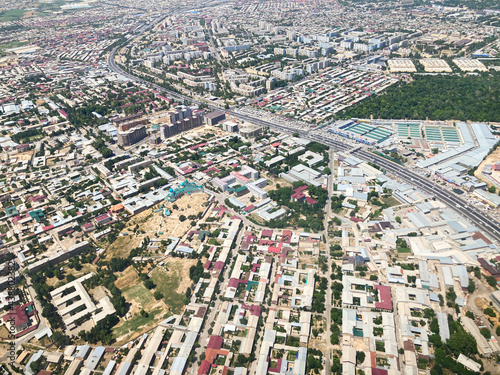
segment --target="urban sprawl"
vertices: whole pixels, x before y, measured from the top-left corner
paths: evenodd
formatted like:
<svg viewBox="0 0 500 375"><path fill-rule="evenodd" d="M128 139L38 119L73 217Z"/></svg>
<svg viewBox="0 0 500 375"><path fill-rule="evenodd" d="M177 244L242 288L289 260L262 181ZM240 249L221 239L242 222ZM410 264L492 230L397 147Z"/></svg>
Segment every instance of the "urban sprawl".
<svg viewBox="0 0 500 375"><path fill-rule="evenodd" d="M385 375L500 374L500 119L498 109L500 7L496 1L454 0L302 0L156 1L134 0L3 0L0 9L0 374L52 375L279 375ZM463 96L458 104L437 95L448 87ZM406 113L400 118L373 112L373 102L385 113ZM470 116L471 98L477 101L477 115Z"/></svg>

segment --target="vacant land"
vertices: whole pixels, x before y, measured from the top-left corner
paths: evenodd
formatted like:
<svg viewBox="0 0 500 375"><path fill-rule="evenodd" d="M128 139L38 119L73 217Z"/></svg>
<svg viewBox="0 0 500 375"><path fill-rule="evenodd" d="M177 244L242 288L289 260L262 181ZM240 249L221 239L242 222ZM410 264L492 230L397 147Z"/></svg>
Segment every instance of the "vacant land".
<svg viewBox="0 0 500 375"><path fill-rule="evenodd" d="M119 274L118 278L115 282L115 286L121 290L126 301L130 306L130 311L131 318L127 320L122 320L117 326L113 328L113 333L119 345L137 337L152 328L159 319L163 319L167 310L163 302L155 300L151 291L146 288L133 267L128 267L125 271ZM142 309L150 316L146 317L140 314Z"/></svg>
<svg viewBox="0 0 500 375"><path fill-rule="evenodd" d="M498 148L485 158L482 162L478 167L474 174L474 176L484 182L489 186L493 185L491 181L487 178L485 178L482 174L482 172L485 166L488 165L494 164L496 161L500 160L500 147L498 147ZM498 174L496 172L494 176L498 178Z"/></svg>
<svg viewBox="0 0 500 375"><path fill-rule="evenodd" d="M16 156L14 157L18 159L18 161L22 161L31 160L33 155L33 151L27 151L29 152L25 152L14 155ZM0 157L0 160L5 161L9 157L5 152L5 155L1 154L3 155ZM2 49L2 45L0 45L0 50Z"/></svg>
<svg viewBox="0 0 500 375"><path fill-rule="evenodd" d="M173 203L163 202L163 212L166 208L171 212L171 216L167 217L163 216L162 212L153 212L158 208L156 207L145 211L135 216L128 222L126 228L121 232L129 235L123 236L119 236L108 249L106 252L106 258L109 259L115 257L124 258L128 257L132 249L140 246L143 240L146 236L151 239L155 238L167 240L171 236L182 238L191 228L191 221L187 218L192 215L196 216L199 213L204 211L208 196L206 193L195 193L197 194L185 195ZM181 222L179 218L182 214L186 219Z"/></svg>
<svg viewBox="0 0 500 375"><path fill-rule="evenodd" d="M24 17L24 15L26 12L26 10L20 9L12 9L14 10L10 10L3 12L0 13L0 22L16 21L19 20Z"/></svg>
<svg viewBox="0 0 500 375"><path fill-rule="evenodd" d="M105 256L108 260L114 257L120 258L124 258L128 257L132 249L140 246L144 236L137 236L132 233L127 236L119 236L108 249L105 254Z"/></svg>
<svg viewBox="0 0 500 375"><path fill-rule="evenodd" d="M187 219L182 222L178 219L182 215L187 218L191 215L197 215L205 210L205 205L208 199L208 195L205 193L197 193L195 194L185 195L173 203L167 203L165 207L169 209L172 213L170 217L165 217L159 230L163 232L163 237L173 236L178 237L182 237L191 227L190 220ZM172 208L176 205L177 209Z"/></svg>
<svg viewBox="0 0 500 375"><path fill-rule="evenodd" d="M6 326L2 325L1 327L0 325L0 338L3 339L8 339L9 337L9 332Z"/></svg>
<svg viewBox="0 0 500 375"><path fill-rule="evenodd" d="M395 197L391 196L388 197L379 199L382 201L382 202L390 207L397 206L401 204Z"/></svg>
<svg viewBox="0 0 500 375"><path fill-rule="evenodd" d="M87 274L91 272L95 272L97 268L97 266L92 264L86 263L82 264L82 268L78 271L74 268L70 268L65 265L64 268L64 273L66 278L67 276L68 275L72 275L76 277L74 278L78 278ZM56 277L52 277L54 278L49 278L45 281L47 285L56 287L57 284L63 285L67 283L66 279L60 280Z"/></svg>
<svg viewBox="0 0 500 375"><path fill-rule="evenodd" d="M153 297L150 291L145 287L141 281L137 281L135 285L124 288L122 291L127 301L133 301L133 308L142 309L147 309L153 302Z"/></svg>
<svg viewBox="0 0 500 375"><path fill-rule="evenodd" d="M161 307L152 310L149 312L147 317L137 314L133 315L130 319L121 323L117 326L113 328L113 333L117 340L117 344L119 345L129 341L139 336L143 333L148 331L155 325L156 321L164 317L164 312Z"/></svg>
<svg viewBox="0 0 500 375"><path fill-rule="evenodd" d="M189 268L196 264L197 260L193 259L187 259L173 258L165 264L165 268L161 267L158 267L153 270L150 275L156 285L155 290L161 292L164 297L163 299L165 303L174 314L180 313L185 304L186 300L185 294L187 289L191 286L192 282L189 276Z"/></svg>

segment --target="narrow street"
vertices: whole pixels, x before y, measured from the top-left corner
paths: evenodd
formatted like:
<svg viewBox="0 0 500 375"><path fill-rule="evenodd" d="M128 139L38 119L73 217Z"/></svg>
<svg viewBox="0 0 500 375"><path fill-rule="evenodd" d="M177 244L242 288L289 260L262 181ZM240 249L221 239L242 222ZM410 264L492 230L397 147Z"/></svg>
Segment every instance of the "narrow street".
<svg viewBox="0 0 500 375"><path fill-rule="evenodd" d="M216 315L220 308L221 301L218 297L224 295L227 283L229 279L229 273L233 260L231 257L230 260L225 266L223 276L223 280L219 281L220 293L217 295L214 294L214 299L215 305L209 308L209 313L206 315L203 329L198 339L199 347L195 349L195 356L198 360L206 347L206 345L211 334L207 331L212 327L211 323L215 321ZM237 246L232 252L233 257L238 252L245 230L245 225L239 232L236 241ZM190 374L196 374L198 370L198 365L196 361L195 363L188 372ZM213 335L219 335L215 332L212 332Z"/></svg>
<svg viewBox="0 0 500 375"><path fill-rule="evenodd" d="M330 312L332 308L331 272L332 268L331 266L332 260L330 254L328 236L328 223L330 219L331 211L331 197L333 193L334 165L334 152L332 148L330 148L329 153L331 175L328 179L328 199L326 205L325 223L324 224L325 229L323 235L324 235L326 250L326 255L328 267L327 274L328 285L326 293L325 310L326 327L324 335L324 339L326 340L326 350L324 364L324 374L330 374L331 368L331 355L333 347L330 340L331 330L331 314Z"/></svg>

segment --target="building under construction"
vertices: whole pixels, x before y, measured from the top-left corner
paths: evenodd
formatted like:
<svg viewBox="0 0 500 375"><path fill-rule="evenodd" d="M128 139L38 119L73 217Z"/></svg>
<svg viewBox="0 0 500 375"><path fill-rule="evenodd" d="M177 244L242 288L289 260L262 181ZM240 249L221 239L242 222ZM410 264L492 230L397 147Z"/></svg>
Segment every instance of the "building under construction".
<svg viewBox="0 0 500 375"><path fill-rule="evenodd" d="M187 108L181 111L174 111L167 113L164 117L166 123L162 124L160 128L160 135L163 140L169 138L185 131L187 131L200 126L203 124L203 118L200 114L200 116L193 115L190 108Z"/></svg>
<svg viewBox="0 0 500 375"><path fill-rule="evenodd" d="M126 131L118 132L117 135L118 140L118 144L122 146L129 146L134 144L140 141L146 137L147 135L146 127L145 126L141 126L139 127L135 127Z"/></svg>

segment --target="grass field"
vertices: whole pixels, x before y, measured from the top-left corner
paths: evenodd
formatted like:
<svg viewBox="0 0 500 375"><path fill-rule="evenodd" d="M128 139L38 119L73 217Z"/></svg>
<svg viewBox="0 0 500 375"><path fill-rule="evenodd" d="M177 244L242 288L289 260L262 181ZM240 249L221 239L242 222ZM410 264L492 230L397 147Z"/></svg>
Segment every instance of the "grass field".
<svg viewBox="0 0 500 375"><path fill-rule="evenodd" d="M411 249L406 247L402 248L397 248L397 252L400 253L411 253Z"/></svg>
<svg viewBox="0 0 500 375"><path fill-rule="evenodd" d="M26 10L20 9L14 9L9 11L1 12L0 15L0 22L15 21L19 20L23 17Z"/></svg>
<svg viewBox="0 0 500 375"><path fill-rule="evenodd" d="M2 44L0 44L0 50L10 49L15 48L21 47L28 44L28 41L22 41L18 42L13 42Z"/></svg>
<svg viewBox="0 0 500 375"><path fill-rule="evenodd" d="M168 263L167 266L169 270L168 273L161 269L157 268L152 271L151 277L156 285L156 290L162 293L164 297L164 301L170 308L173 313L176 314L180 313L185 303L185 294L177 292L183 278L189 279L189 275L182 275L182 267L178 264L172 264Z"/></svg>
<svg viewBox="0 0 500 375"><path fill-rule="evenodd" d="M135 285L121 289L127 301L133 302L135 304L139 304L138 308L144 308L153 302L153 297L151 293L144 285L140 280Z"/></svg>
<svg viewBox="0 0 500 375"><path fill-rule="evenodd" d="M164 319L167 309L162 301L155 300L153 296L153 291L147 289L139 277L134 267L130 266L125 270L117 274L118 278L115 282L115 286L121 290L126 301L130 306L129 312L132 318L126 320L122 320L113 330L113 334L119 345L132 339L138 336L152 328L157 323L159 319ZM141 310L145 311L150 315L146 318L140 314Z"/></svg>
<svg viewBox="0 0 500 375"><path fill-rule="evenodd" d="M386 204L390 207L396 206L402 204L397 199L392 196L390 196L386 198L381 198L381 201Z"/></svg>
<svg viewBox="0 0 500 375"><path fill-rule="evenodd" d="M255 221L260 224L264 224L265 222L265 220L256 214L251 214L249 217L253 219Z"/></svg>

